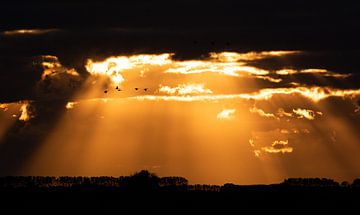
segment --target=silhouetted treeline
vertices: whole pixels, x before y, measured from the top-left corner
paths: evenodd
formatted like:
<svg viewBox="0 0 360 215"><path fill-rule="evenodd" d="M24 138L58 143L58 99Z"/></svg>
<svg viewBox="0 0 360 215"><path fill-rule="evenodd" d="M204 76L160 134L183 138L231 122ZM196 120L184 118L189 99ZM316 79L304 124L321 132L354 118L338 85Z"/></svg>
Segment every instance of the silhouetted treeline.
<svg viewBox="0 0 360 215"><path fill-rule="evenodd" d="M293 178L285 179L282 183L267 185L238 185L230 183L227 183L221 186L217 185L211 185L201 184L189 185L187 178L175 176L167 177L159 177L154 174L149 172L146 169L129 176L111 177L107 176L95 177L87 177L79 176L75 177L65 176L60 177L40 176L16 176L0 177L0 189L32 189L36 188L45 189L57 188L66 189L89 188L131 190L147 191L164 190L203 191L217 192L224 191L251 190L256 188L258 190L266 190L270 188L287 187L306 187L329 188L360 188L360 179L356 179L351 183L345 181L341 183L335 181L331 179L323 178Z"/></svg>

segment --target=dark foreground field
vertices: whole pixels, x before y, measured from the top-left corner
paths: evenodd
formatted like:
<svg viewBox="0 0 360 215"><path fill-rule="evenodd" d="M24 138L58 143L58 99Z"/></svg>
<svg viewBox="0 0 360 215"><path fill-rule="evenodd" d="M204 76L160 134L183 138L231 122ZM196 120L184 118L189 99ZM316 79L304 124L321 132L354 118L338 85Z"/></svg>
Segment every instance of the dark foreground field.
<svg viewBox="0 0 360 215"><path fill-rule="evenodd" d="M134 192L107 190L75 190L53 191L40 190L28 191L5 191L1 192L1 208L16 210L32 208L41 208L64 209L71 208L94 209L108 210L122 212L136 212L145 211L155 213L180 212L227 212L249 210L256 212L265 211L283 212L291 210L305 212L309 212L315 209L321 211L331 211L334 209L347 211L360 209L360 191L337 189L332 190L324 189L311 189L307 190L297 189L269 189L267 190L254 188L230 192L192 191L169 191L147 192Z"/></svg>
<svg viewBox="0 0 360 215"><path fill-rule="evenodd" d="M121 214L137 213L141 212L147 214L202 214L206 213L231 214L250 214L247 212L274 212L278 214L309 213L316 211L320 213L338 211L346 214L359 211L360 207L360 189L356 180L351 184L344 183L340 184L329 179L289 179L279 184L267 185L242 186L231 184L226 184L222 186L204 185L188 185L186 179L178 177L159 178L148 173L142 173L128 177L117 178L107 177L100 178L72 177L59 178L43 177L15 177L1 178L0 199L0 210L5 211L29 210L30 209L52 211L56 212L65 210L70 211L77 209L83 211L112 211Z"/></svg>

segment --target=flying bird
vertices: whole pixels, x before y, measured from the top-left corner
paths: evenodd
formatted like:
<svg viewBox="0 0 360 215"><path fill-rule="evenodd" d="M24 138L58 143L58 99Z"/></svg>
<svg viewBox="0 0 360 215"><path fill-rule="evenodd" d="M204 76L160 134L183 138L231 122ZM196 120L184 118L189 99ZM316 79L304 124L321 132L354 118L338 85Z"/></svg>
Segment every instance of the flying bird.
<svg viewBox="0 0 360 215"><path fill-rule="evenodd" d="M144 91L147 91L148 89L149 88L144 88Z"/></svg>
<svg viewBox="0 0 360 215"><path fill-rule="evenodd" d="M133 88L137 91L139 88Z"/></svg>
<svg viewBox="0 0 360 215"><path fill-rule="evenodd" d="M108 91L109 90L105 90L104 93L106 94Z"/></svg>

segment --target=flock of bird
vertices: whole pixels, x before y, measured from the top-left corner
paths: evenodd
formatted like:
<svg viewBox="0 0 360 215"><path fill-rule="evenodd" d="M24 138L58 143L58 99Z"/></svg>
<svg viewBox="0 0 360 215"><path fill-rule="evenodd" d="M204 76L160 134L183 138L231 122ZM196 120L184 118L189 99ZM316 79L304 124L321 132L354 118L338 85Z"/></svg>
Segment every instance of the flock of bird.
<svg viewBox="0 0 360 215"><path fill-rule="evenodd" d="M115 89L115 90L120 91L122 91L122 89L120 89L117 85ZM140 90L140 88L136 87L133 89L136 91ZM148 89L149 88L144 88L142 89L146 92ZM107 92L108 94L108 90L104 90L105 95Z"/></svg>

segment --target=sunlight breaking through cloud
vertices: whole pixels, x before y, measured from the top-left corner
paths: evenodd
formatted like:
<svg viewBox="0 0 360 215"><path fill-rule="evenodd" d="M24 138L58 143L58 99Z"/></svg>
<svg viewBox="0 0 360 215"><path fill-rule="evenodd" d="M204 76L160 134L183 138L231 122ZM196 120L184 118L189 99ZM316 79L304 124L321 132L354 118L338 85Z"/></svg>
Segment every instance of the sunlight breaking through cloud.
<svg viewBox="0 0 360 215"><path fill-rule="evenodd" d="M61 74L65 74L73 76L79 76L79 73L73 68L70 69L63 67L56 56L48 55L44 55L43 57L42 55L42 60L41 64L44 70L43 71L41 78L43 80L45 80L45 78L55 76Z"/></svg>
<svg viewBox="0 0 360 215"><path fill-rule="evenodd" d="M334 89L326 87L309 87L311 88L303 87L298 87L294 88L268 88L262 89L258 91L250 93L230 94L222 94L204 95L182 96L174 96L172 95L168 96L154 95L136 96L129 99L143 100L174 101L184 101L188 102L193 101L214 101L235 99L258 100L270 100L273 96L278 95L299 95L311 100L314 102L318 102L321 100L331 97L340 97L345 98L347 97L352 98L360 95L360 89L356 90L350 90Z"/></svg>
<svg viewBox="0 0 360 215"><path fill-rule="evenodd" d="M263 110L259 108L253 107L249 109L250 113L255 113L262 117L268 118L272 118L277 119L277 118L274 114L270 113L267 113Z"/></svg>
<svg viewBox="0 0 360 215"><path fill-rule="evenodd" d="M217 119L221 120L225 120L230 119L233 117L236 111L236 109L225 109L223 110L217 114Z"/></svg>
<svg viewBox="0 0 360 215"><path fill-rule="evenodd" d="M213 92L209 89L204 88L204 84L180 84L176 87L174 87L164 86L160 85L159 92L164 93L171 95L184 95L203 94L212 94Z"/></svg>
<svg viewBox="0 0 360 215"><path fill-rule="evenodd" d="M264 152L271 153L280 153L284 154L285 153L289 153L293 152L293 148L291 147L287 147L287 146L285 147L277 148L273 146L265 146L267 147L262 147L262 149Z"/></svg>
<svg viewBox="0 0 360 215"><path fill-rule="evenodd" d="M298 118L305 118L309 120L314 120L316 115L314 111L312 110L297 108L298 109L293 109L293 112L298 115Z"/></svg>
<svg viewBox="0 0 360 215"><path fill-rule="evenodd" d="M21 112L19 119L20 121L24 121L24 122L28 121L35 116L31 115L33 114L31 108L29 101L24 101L20 108L20 112Z"/></svg>
<svg viewBox="0 0 360 215"><path fill-rule="evenodd" d="M66 109L73 109L75 106L76 105L80 102L67 102L66 107L65 105Z"/></svg>
<svg viewBox="0 0 360 215"><path fill-rule="evenodd" d="M173 61L169 58L174 54L170 53L165 53L163 54L155 55L147 54L128 56L109 57L103 61L99 61L95 62L91 59L88 59L85 67L90 74L97 75L102 75L110 77L115 85L119 85L125 80L122 73L126 70L137 69L143 69L147 66L160 66L169 64Z"/></svg>

